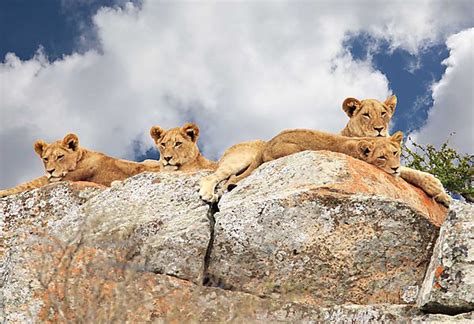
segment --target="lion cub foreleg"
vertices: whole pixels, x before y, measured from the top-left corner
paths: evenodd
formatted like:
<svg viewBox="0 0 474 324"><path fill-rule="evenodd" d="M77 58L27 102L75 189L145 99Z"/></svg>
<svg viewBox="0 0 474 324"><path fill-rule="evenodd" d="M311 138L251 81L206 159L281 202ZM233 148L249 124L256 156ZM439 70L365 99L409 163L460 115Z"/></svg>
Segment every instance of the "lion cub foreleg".
<svg viewBox="0 0 474 324"><path fill-rule="evenodd" d="M200 189L199 194L201 199L208 202L213 203L218 201L219 197L217 193L215 193L216 186L222 181L228 178L232 173L232 169L228 168L224 165L219 165L217 170L212 174L201 179L200 184Z"/></svg>
<svg viewBox="0 0 474 324"><path fill-rule="evenodd" d="M265 162L267 162L283 157L287 156L291 154L303 151L300 145L294 143L282 142L274 142L276 143L271 143L264 147L262 149L260 153L254 157L251 163L243 173L238 175L232 175L229 179L226 184L226 188L230 189L230 188L234 186L240 181L247 177L256 169Z"/></svg>
<svg viewBox="0 0 474 324"><path fill-rule="evenodd" d="M251 157L244 157L240 158L239 154L230 154L220 159L218 167L214 173L210 175L203 178L200 183L200 196L204 201L213 202L217 202L219 198L219 194L215 193L216 187L221 181L223 181L247 168L251 164L252 160Z"/></svg>
<svg viewBox="0 0 474 324"><path fill-rule="evenodd" d="M22 192L34 189L39 188L49 183L48 179L45 175L41 177L33 180L19 185L13 188L4 190L0 190L0 197L5 197L11 195L17 194Z"/></svg>
<svg viewBox="0 0 474 324"><path fill-rule="evenodd" d="M414 185L420 188L426 192L429 196L434 198L438 202L448 207L451 202L451 198L445 191L443 187L441 182L436 177L431 174L421 171L413 169L406 167L400 167L400 177L409 183Z"/></svg>
<svg viewBox="0 0 474 324"><path fill-rule="evenodd" d="M225 152L220 160L217 168L214 173L202 179L200 183L200 192L201 199L210 202L216 202L219 198L219 194L215 193L216 187L220 182L230 178L230 179L235 178L236 175L244 171L245 173L249 167L260 155L265 142L258 140L256 141L246 142L235 145L230 148ZM225 187L227 188L228 182Z"/></svg>

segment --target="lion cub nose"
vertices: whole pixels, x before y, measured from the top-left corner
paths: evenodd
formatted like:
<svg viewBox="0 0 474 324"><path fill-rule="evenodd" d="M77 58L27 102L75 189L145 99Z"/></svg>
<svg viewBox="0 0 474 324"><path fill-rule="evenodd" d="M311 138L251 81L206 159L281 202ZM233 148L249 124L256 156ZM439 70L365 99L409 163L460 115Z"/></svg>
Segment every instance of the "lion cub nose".
<svg viewBox="0 0 474 324"><path fill-rule="evenodd" d="M391 169L395 172L397 172L399 168L400 167L392 167Z"/></svg>
<svg viewBox="0 0 474 324"><path fill-rule="evenodd" d="M374 129L378 131L379 133L385 128L383 127L374 127Z"/></svg>
<svg viewBox="0 0 474 324"><path fill-rule="evenodd" d="M54 169L47 169L46 171L51 174L54 174L52 173L56 170Z"/></svg>
<svg viewBox="0 0 474 324"><path fill-rule="evenodd" d="M172 158L171 156L165 156L163 157L165 161L169 162Z"/></svg>

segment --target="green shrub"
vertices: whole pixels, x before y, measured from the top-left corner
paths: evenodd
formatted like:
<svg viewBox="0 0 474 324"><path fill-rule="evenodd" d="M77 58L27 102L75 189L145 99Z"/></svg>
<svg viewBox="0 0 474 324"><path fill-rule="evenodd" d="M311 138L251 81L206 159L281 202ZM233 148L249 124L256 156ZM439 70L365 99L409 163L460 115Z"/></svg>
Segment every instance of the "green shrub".
<svg viewBox="0 0 474 324"><path fill-rule="evenodd" d="M403 161L405 166L415 169L433 174L441 181L446 190L454 194L462 195L468 202L474 202L474 155L466 154L459 154L456 150L449 146L449 138L441 145L440 149L436 149L433 145L429 144L425 146L416 143L409 139L413 148L412 150L405 145L402 156Z"/></svg>

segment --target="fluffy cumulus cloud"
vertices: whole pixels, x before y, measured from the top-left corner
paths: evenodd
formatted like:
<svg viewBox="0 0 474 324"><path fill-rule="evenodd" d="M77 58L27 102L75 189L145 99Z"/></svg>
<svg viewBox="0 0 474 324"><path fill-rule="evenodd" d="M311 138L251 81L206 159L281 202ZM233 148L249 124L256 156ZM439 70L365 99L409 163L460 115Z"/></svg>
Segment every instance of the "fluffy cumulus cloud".
<svg viewBox="0 0 474 324"><path fill-rule="evenodd" d="M450 145L462 152L473 154L474 142L474 35L474 28L471 28L449 37L447 41L447 45L450 51L449 57L443 62L447 67L446 71L441 80L433 85L432 90L434 104L430 111L425 126L418 131L411 135L414 141L420 143L431 143L438 147L450 137ZM454 133L451 137L450 133Z"/></svg>
<svg viewBox="0 0 474 324"><path fill-rule="evenodd" d="M346 96L384 98L390 94L387 78L367 62L354 60L343 45L348 36L364 32L390 42L393 48L401 47L413 53L442 39L469 23L469 1L462 1L446 4L421 1L409 5L406 1L386 3L370 1L351 4L347 2L289 3L192 3L174 3L145 0L139 8L130 3L120 8L102 8L94 17L94 28L100 46L50 62L41 50L30 60L22 61L11 52L0 66L1 93L0 166L0 187L7 187L42 174L41 162L34 156L32 145L36 138L52 141L61 138L68 132L77 133L83 146L115 156L132 159L138 147L142 153L153 145L147 131L154 124L169 128L194 120L201 126L201 149L207 157L216 158L229 146L240 141L258 138L268 139L283 128L308 127L337 132L344 126L346 119L339 106Z"/></svg>

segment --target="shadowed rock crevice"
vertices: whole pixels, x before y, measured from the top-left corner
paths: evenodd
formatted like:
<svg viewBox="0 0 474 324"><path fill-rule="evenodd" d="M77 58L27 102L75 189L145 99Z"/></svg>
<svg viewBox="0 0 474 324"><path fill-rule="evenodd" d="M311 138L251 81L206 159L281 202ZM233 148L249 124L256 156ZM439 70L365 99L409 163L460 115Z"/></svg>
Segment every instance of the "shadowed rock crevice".
<svg viewBox="0 0 474 324"><path fill-rule="evenodd" d="M215 214L219 213L218 201L209 205L207 216L209 220L209 226L210 234L209 241L204 259L204 268L203 275L202 286L208 287L219 288L225 290L234 291L238 291L233 286L228 284L221 278L219 278L208 272L210 265L211 261L211 257L214 246L215 230L215 223L216 225Z"/></svg>
<svg viewBox="0 0 474 324"><path fill-rule="evenodd" d="M214 243L214 237L215 219L214 215L219 211L218 202L209 204L209 208L207 213L207 217L209 221L209 231L210 231L208 244L204 258L204 266L202 286L214 286L214 280L209 277L208 270L210 262L210 259Z"/></svg>

